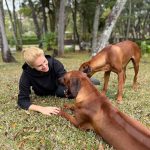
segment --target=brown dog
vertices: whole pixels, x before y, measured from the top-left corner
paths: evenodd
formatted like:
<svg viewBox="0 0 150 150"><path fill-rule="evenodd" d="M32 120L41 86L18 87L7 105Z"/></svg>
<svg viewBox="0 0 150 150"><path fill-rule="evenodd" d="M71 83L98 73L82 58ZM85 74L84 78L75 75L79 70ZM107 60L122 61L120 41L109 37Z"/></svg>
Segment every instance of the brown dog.
<svg viewBox="0 0 150 150"><path fill-rule="evenodd" d="M60 115L65 118L77 127L84 130L90 129L95 131L98 135L102 136L105 140L115 148L118 150L149 150L150 148L150 131L146 128L139 122L131 118L127 115L121 112L111 104L107 98L99 93L95 86L92 83L87 76L87 75L82 72L78 71L72 71L65 74L64 77L60 78L60 82L65 85L68 89L68 90L76 99L75 104L70 105L68 103L64 106L67 110L68 109L74 110L74 115L76 116L73 116L61 110Z"/></svg>
<svg viewBox="0 0 150 150"><path fill-rule="evenodd" d="M90 60L84 63L80 66L79 70L84 72L87 73L88 77L90 77L96 72L101 71L105 71L104 76L104 84L102 92L105 96L108 87L108 83L111 71L116 73L118 76L118 88L117 99L119 103L122 101L123 86L125 82L126 76L126 67L130 60L132 60L134 67L135 74L133 82L133 88L137 87L136 86L137 79L137 75L139 70L139 64L141 56L141 52L139 46L138 48L137 44L131 41L124 41L114 45L110 45L101 50L99 53Z"/></svg>

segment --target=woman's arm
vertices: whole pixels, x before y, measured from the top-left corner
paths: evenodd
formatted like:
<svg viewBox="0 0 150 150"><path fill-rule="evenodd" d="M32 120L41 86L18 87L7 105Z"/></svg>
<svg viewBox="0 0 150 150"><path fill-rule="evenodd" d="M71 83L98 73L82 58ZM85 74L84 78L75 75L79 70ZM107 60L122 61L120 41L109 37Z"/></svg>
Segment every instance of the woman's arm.
<svg viewBox="0 0 150 150"><path fill-rule="evenodd" d="M19 83L19 91L18 98L18 102L17 102L19 106L23 109L26 109L27 110L31 104L30 97L29 97L31 93L30 86L30 82L25 73L23 72L20 78Z"/></svg>
<svg viewBox="0 0 150 150"><path fill-rule="evenodd" d="M50 107L52 106L45 107L37 105L31 104L29 108L29 110L36 111L41 113L45 115L49 115L50 116L52 114L57 115L59 113L60 109L61 108L55 107Z"/></svg>
<svg viewBox="0 0 150 150"><path fill-rule="evenodd" d="M23 72L20 78L19 85L18 103L19 106L23 109L35 111L39 112L45 115L58 114L60 110L58 107L45 107L37 105L32 104L30 100L30 95L31 91L30 90L30 85L31 87L30 81L27 77L25 73Z"/></svg>

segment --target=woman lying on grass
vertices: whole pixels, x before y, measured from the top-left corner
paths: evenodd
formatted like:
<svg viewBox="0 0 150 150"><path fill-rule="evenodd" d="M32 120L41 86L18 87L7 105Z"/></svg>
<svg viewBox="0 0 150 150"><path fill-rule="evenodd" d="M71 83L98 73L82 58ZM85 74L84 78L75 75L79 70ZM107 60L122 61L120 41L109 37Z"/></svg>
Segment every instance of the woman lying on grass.
<svg viewBox="0 0 150 150"><path fill-rule="evenodd" d="M64 98L65 96L64 91L65 89L66 88L58 83L58 78L64 75L66 72L62 63L52 57L48 55L44 55L44 54L43 50L35 47L31 47L33 48L27 48L23 50L23 55L25 62L23 66L22 67L23 71L21 76L20 78L19 85L18 104L23 109L36 111L46 115L57 114L58 114L60 109L57 107L50 107L52 106L45 107L37 105L32 104L30 99L31 89L32 87L32 89L36 95L41 96L45 96L52 95L52 96L56 95L56 96Z"/></svg>

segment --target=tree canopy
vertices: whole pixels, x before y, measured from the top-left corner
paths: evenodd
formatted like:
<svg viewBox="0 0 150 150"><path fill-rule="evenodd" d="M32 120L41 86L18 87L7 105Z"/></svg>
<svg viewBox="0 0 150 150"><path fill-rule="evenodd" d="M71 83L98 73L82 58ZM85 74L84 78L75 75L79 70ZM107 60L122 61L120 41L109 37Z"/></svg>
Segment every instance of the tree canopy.
<svg viewBox="0 0 150 150"><path fill-rule="evenodd" d="M5 7L4 14L4 19L5 29L7 37L9 44L16 45L16 50L21 50L23 44L28 44L32 43L37 44L44 49L50 50L51 49L58 51L58 55L64 55L64 44L67 39L74 45L78 44L80 50L88 49L94 51L98 51L95 49L99 49L101 40L99 38L106 29L109 19L109 23L112 23L114 18L110 17L117 0L95 0L91 1L87 0L63 0L64 9L65 10L61 9L62 1L56 0L51 1L49 0L12 0L13 7L10 11L9 7ZM123 6L123 10L119 13L117 8L113 14L118 15L111 32L107 39L105 44L110 42L112 43L127 39L131 39L135 41L148 41L150 36L150 4L148 0L126 0L126 4ZM46 35L51 33L55 36L56 40L55 45L50 43L44 44L46 40L47 36ZM17 2L20 2L19 9L15 7ZM97 46L92 49L94 39ZM96 13L97 8L99 12L97 17L94 17ZM66 38L66 33L70 33L70 36ZM9 0L5 0L6 4ZM62 14L64 14L64 18L62 18ZM97 25L94 28L94 23ZM125 1L119 1L122 3ZM100 6L96 8L98 4ZM46 44L49 47L45 47ZM61 24L60 19L62 19ZM95 35L92 33L96 33ZM105 38L101 37L103 39Z"/></svg>

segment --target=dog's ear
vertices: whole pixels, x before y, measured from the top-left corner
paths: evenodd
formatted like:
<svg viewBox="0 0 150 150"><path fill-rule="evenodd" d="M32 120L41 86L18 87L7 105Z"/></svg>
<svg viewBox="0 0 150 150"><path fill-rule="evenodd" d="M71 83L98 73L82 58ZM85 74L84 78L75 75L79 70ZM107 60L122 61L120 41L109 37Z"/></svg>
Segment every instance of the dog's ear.
<svg viewBox="0 0 150 150"><path fill-rule="evenodd" d="M59 78L58 77L58 82L63 85L64 85L64 76L63 76Z"/></svg>
<svg viewBox="0 0 150 150"><path fill-rule="evenodd" d="M80 91L80 84L81 86L80 81L80 79L78 78L71 78L70 83L70 91L73 97L76 97L78 93L79 89Z"/></svg>

